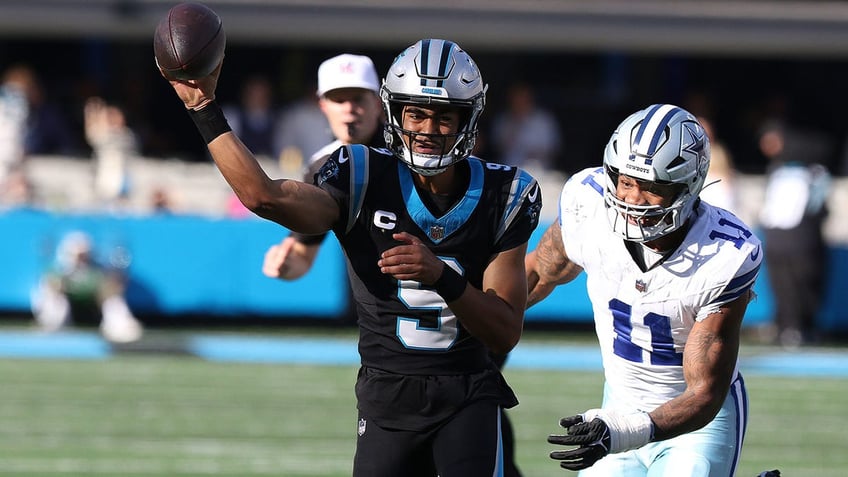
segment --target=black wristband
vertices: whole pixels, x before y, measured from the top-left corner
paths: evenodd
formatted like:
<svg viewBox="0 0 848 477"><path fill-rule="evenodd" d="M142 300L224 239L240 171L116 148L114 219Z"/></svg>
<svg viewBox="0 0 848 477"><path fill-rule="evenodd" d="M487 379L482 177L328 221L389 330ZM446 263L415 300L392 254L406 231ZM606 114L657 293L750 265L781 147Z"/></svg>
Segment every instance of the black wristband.
<svg viewBox="0 0 848 477"><path fill-rule="evenodd" d="M207 145L222 134L232 131L221 108L215 101L211 101L199 110L189 109L189 115L195 124L203 139Z"/></svg>
<svg viewBox="0 0 848 477"><path fill-rule="evenodd" d="M451 267L445 264L441 275L433 285L436 292L444 298L445 302L449 303L461 297L467 285L467 281L463 276L458 273Z"/></svg>

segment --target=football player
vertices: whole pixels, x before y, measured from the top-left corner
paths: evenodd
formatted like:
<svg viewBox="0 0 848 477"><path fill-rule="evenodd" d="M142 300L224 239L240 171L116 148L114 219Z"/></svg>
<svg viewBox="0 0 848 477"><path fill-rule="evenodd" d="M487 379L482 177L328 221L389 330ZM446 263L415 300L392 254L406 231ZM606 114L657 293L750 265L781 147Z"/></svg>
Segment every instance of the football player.
<svg viewBox="0 0 848 477"><path fill-rule="evenodd" d="M309 181L333 151L346 144L367 144L376 148L385 148L385 137L383 133L382 110L376 71L370 58L360 55L342 54L326 60L318 67L318 88L319 102L336 140L312 154L303 181ZM293 232L279 243L272 245L265 253L262 270L266 276L283 280L295 280L306 274L313 265L326 234L309 235ZM504 448L504 477L520 477L521 473L514 459L514 436L512 426L505 411L502 416L502 433ZM493 361L501 370L507 359L507 355L492 355Z"/></svg>
<svg viewBox="0 0 848 477"><path fill-rule="evenodd" d="M361 365L356 385L358 406L357 445L353 468L354 476L497 476L502 469L501 409L517 405L516 397L488 353L506 354L517 344L521 334L528 290L523 270L528 238L538 223L541 201L539 186L534 178L518 168L485 162L471 155L485 102L486 86L473 59L454 42L427 38L410 46L394 60L380 90L387 121L386 150L351 144L334 152L315 176L315 185L293 180L271 180L229 127L213 96L221 68L201 80L170 81L207 144L214 161L241 201L253 212L297 232L311 234L333 231L346 254L360 331L359 346Z"/></svg>
<svg viewBox="0 0 848 477"><path fill-rule="evenodd" d="M602 168L589 168L571 177L562 189L559 218L544 234L537 248L526 257L530 305L544 299L557 285L571 281L584 270L604 366L605 386L601 407L560 419L566 434L549 436L548 442L568 447L550 453L564 469L582 470L581 476L617 476L675 475L725 477L735 474L747 421L747 394L737 364L741 324L762 259L761 244L750 228L731 213L698 200L709 167L709 139L692 114L674 105L656 104L632 114L619 125L606 146Z"/></svg>

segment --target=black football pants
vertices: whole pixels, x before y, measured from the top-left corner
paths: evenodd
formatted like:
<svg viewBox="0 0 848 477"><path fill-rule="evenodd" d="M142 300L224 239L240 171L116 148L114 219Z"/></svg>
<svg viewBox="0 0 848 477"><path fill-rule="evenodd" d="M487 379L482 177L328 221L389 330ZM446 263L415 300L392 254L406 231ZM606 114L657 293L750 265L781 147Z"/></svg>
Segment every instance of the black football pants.
<svg viewBox="0 0 848 477"><path fill-rule="evenodd" d="M503 451L500 428L501 410L494 401L476 401L465 407L440 426L424 432L384 429L369 421L367 416L359 415L359 431L353 473L353 477L436 477L490 477L498 475L503 465Z"/></svg>

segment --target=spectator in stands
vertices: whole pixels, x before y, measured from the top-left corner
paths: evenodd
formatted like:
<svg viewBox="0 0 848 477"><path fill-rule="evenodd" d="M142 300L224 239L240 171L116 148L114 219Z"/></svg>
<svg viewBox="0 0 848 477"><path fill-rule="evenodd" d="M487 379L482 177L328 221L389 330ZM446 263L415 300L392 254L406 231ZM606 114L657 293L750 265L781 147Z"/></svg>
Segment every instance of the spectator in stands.
<svg viewBox="0 0 848 477"><path fill-rule="evenodd" d="M27 129L27 123L29 112L29 105L24 91L19 83L5 80L0 85L0 185L3 185L6 178L13 170L20 169L25 157L25 145Z"/></svg>
<svg viewBox="0 0 848 477"><path fill-rule="evenodd" d="M553 114L537 104L533 88L527 83L515 83L509 87L507 94L507 109L496 115L489 139L495 153L496 161L504 164L518 166L526 169L538 177L544 172L557 168L556 159L562 141L558 122Z"/></svg>
<svg viewBox="0 0 848 477"><path fill-rule="evenodd" d="M81 320L99 319L99 328L104 337L110 341L120 343L132 342L142 338L143 327L130 310L124 298L125 280L121 267L127 266L126 257L119 257L120 251L114 250L113 264L107 265L95 259L92 239L86 232L72 231L65 235L57 247L55 262L42 278L34 293L32 306L36 322L45 331L52 332L60 330L72 324L74 319Z"/></svg>
<svg viewBox="0 0 848 477"><path fill-rule="evenodd" d="M9 171L2 180L0 178L0 210L8 208L13 208L28 207L37 205L36 191L22 164L18 165Z"/></svg>
<svg viewBox="0 0 848 477"><path fill-rule="evenodd" d="M131 160L138 156L138 144L136 136L127 124L126 118L122 109L97 97L87 99L84 108L84 117L85 137L93 151L95 163L95 190L99 198L110 205L117 205L127 198L131 187L129 168Z"/></svg>
<svg viewBox="0 0 848 477"><path fill-rule="evenodd" d="M775 338L777 343L786 348L793 349L801 345L815 343L819 339L815 321L822 302L827 269L828 248L824 238L823 225L828 213L827 202L831 180L830 173L824 165L827 161L831 146L824 133L803 129L793 125L784 118L767 122L762 129L759 141L760 150L770 161L767 176L766 192L759 218L764 236L764 248L768 274L775 300Z"/></svg>
<svg viewBox="0 0 848 477"><path fill-rule="evenodd" d="M48 95L34 69L27 65L17 64L7 69L3 76L3 85L18 89L26 98L28 110L24 142L24 155L77 155L81 149L71 127L59 108L49 101Z"/></svg>
<svg viewBox="0 0 848 477"><path fill-rule="evenodd" d="M276 158L275 139L279 117L279 113L275 105L273 89L271 82L265 75L254 75L247 78L241 87L239 103L226 106L225 111L232 128L242 140L256 155L266 158Z"/></svg>
<svg viewBox="0 0 848 477"><path fill-rule="evenodd" d="M170 193L164 186L156 186L150 194L150 205L151 213L157 215L170 215L174 213L173 201Z"/></svg>

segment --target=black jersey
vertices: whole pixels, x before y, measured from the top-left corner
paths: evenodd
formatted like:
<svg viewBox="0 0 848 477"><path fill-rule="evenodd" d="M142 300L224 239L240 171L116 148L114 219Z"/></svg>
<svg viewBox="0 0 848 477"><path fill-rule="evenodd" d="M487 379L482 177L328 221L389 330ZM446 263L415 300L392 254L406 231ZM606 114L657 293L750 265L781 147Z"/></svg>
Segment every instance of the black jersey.
<svg viewBox="0 0 848 477"><path fill-rule="evenodd" d="M330 156L330 154L342 146L341 141L337 140L328 144L314 154L310 160L303 177L303 182L308 182L312 181L315 175ZM303 234L296 232L291 232L290 236L294 237L299 242L306 245L320 245L326 237L326 233L316 234ZM386 148L384 135L382 132L383 126L381 125L375 132L368 145L375 148Z"/></svg>
<svg viewBox="0 0 848 477"><path fill-rule="evenodd" d="M412 375L451 375L477 372L491 366L485 345L466 331L441 297L432 288L415 281L397 280L390 275L381 273L377 264L382 252L398 244L392 238L392 234L404 231L416 236L447 264L466 277L470 284L480 290L484 272L494 255L527 242L538 223L541 201L539 186L534 178L519 168L486 162L473 156L456 165L465 169L469 180L466 193L443 215L434 213L414 185L412 171L387 150L352 144L334 152L314 178L316 185L329 192L339 204L341 215L333 230L345 252L360 331L359 351L363 365L393 373Z"/></svg>

